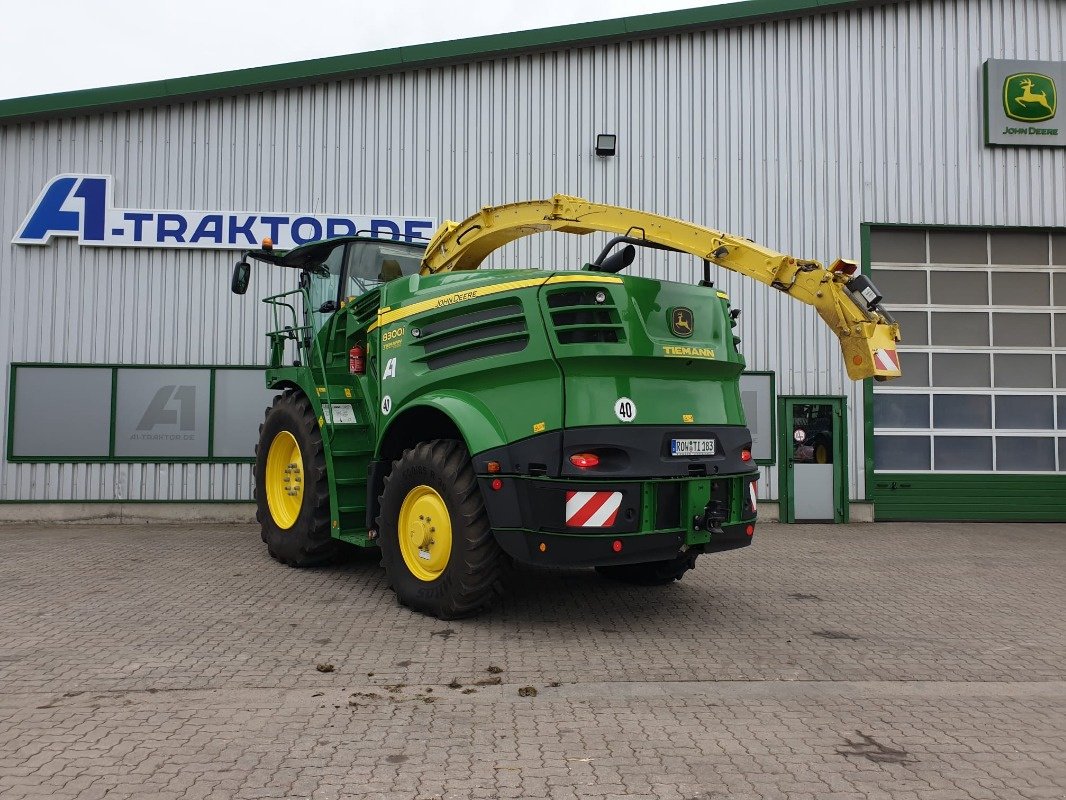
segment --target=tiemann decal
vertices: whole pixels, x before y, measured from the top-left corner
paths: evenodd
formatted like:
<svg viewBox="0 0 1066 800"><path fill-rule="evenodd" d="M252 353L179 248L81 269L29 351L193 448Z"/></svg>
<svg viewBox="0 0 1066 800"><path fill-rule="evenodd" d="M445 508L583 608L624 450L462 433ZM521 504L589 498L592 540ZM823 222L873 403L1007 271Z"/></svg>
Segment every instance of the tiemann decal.
<svg viewBox="0 0 1066 800"><path fill-rule="evenodd" d="M19 228L12 243L26 245L47 245L54 236L77 237L79 245L118 247L219 249L246 249L258 246L264 237L270 237L277 248L286 249L309 242L361 232L401 240L427 239L437 226L433 218L380 215L310 214L270 212L136 209L115 208L112 201L114 180L110 175L63 174L55 177L45 186Z"/></svg>
<svg viewBox="0 0 1066 800"><path fill-rule="evenodd" d="M566 526L571 527L582 527L586 528L609 527L615 523L623 497L621 492L582 492L566 492Z"/></svg>

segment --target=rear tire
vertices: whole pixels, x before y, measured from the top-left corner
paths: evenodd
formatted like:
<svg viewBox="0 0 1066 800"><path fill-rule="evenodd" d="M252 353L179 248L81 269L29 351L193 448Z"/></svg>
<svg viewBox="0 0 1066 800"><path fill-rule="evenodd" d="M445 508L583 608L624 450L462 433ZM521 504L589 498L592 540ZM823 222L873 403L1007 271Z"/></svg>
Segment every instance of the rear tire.
<svg viewBox="0 0 1066 800"><path fill-rule="evenodd" d="M468 451L459 440L435 440L418 444L397 459L385 481L377 524L383 564L399 603L442 620L473 615L488 606L501 591L505 557L492 532Z"/></svg>
<svg viewBox="0 0 1066 800"><path fill-rule="evenodd" d="M301 393L288 390L276 397L260 428L260 439L256 449L255 482L256 517L261 527L261 537L272 557L292 567L308 567L330 563L338 554L338 540L331 538L329 491L322 437L310 401Z"/></svg>
<svg viewBox="0 0 1066 800"><path fill-rule="evenodd" d="M681 579L687 571L694 568L697 553L688 552L668 560L633 564L600 566L596 567L597 572L610 579L637 585L650 586L666 585Z"/></svg>

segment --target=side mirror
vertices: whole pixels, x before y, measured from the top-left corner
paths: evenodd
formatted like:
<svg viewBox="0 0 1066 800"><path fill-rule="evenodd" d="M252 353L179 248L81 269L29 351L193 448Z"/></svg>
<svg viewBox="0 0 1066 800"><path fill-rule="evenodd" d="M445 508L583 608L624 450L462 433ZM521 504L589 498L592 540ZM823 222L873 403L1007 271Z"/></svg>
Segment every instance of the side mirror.
<svg viewBox="0 0 1066 800"><path fill-rule="evenodd" d="M236 263L233 270L231 281L231 290L234 294L241 295L246 293L249 285L250 277L250 265L247 261L241 260Z"/></svg>

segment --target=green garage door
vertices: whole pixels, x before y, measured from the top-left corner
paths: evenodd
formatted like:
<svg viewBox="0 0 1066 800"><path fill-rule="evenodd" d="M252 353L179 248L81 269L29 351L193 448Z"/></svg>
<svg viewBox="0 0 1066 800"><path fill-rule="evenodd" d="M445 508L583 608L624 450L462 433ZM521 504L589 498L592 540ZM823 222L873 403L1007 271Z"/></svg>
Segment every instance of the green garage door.
<svg viewBox="0 0 1066 800"><path fill-rule="evenodd" d="M1018 520L1066 520L1066 231L1002 229L912 228L871 226L866 233L866 266L902 327L902 379L868 388L870 422L869 482L877 519Z"/></svg>

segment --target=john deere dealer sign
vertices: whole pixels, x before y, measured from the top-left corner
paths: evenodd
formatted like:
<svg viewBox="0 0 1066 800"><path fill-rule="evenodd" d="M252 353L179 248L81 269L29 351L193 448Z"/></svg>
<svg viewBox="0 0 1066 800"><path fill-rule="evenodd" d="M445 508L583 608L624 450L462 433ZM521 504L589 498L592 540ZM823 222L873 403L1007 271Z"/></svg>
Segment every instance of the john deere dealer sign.
<svg viewBox="0 0 1066 800"><path fill-rule="evenodd" d="M1060 110L1059 92L1066 88L1066 62L1045 62L1006 60L987 60L984 68L985 144L1019 146L1066 146L1066 110Z"/></svg>

